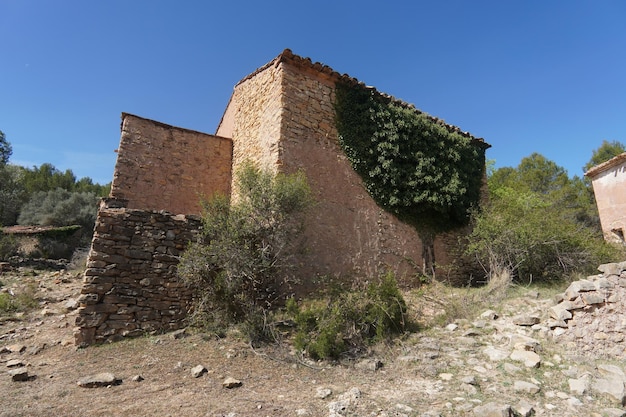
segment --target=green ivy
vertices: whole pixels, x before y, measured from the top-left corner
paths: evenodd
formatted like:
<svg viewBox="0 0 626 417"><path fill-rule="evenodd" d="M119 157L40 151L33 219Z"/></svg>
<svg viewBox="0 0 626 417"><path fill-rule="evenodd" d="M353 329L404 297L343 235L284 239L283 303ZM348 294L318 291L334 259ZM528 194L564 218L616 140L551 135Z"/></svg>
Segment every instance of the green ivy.
<svg viewBox="0 0 626 417"><path fill-rule="evenodd" d="M427 115L382 95L362 85L351 85L340 81L336 87L336 100L335 107L340 144L356 172L360 174L369 193L379 205L420 230L436 233L468 224L468 210L479 203L485 160L486 145L451 129Z"/></svg>

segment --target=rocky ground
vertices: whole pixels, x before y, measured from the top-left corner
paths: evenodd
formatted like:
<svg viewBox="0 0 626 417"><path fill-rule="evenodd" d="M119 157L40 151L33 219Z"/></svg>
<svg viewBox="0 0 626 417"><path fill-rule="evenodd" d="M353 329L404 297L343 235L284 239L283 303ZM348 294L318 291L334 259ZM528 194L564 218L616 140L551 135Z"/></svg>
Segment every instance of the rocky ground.
<svg viewBox="0 0 626 417"><path fill-rule="evenodd" d="M1 272L2 291L12 295L29 289L40 304L31 312L0 317L0 405L0 416L122 416L487 416L625 416L625 387L626 273L626 263L605 265L597 276L574 282L556 298L528 287L519 298L509 299L474 317L408 335L392 345L377 345L366 358L333 364L307 361L285 345L253 349L235 335L219 338L190 330L161 335L151 335L108 345L77 349L72 342L76 303L80 291L81 271L42 272L28 267ZM427 300L409 296L413 316L424 314Z"/></svg>

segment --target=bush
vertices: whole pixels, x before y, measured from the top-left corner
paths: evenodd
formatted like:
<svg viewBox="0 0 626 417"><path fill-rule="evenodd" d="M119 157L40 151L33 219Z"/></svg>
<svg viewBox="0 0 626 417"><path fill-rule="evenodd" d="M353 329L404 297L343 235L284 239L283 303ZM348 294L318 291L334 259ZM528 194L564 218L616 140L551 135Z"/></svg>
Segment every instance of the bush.
<svg viewBox="0 0 626 417"><path fill-rule="evenodd" d="M5 261L9 258L18 254L19 246L17 240L14 236L10 235L4 235L0 229L0 261Z"/></svg>
<svg viewBox="0 0 626 417"><path fill-rule="evenodd" d="M30 200L24 206L18 219L18 224L28 225L63 226L78 225L82 226L84 230L89 232L93 230L97 214L97 208L98 198L95 194L88 192L71 192L60 188L50 191L42 191L34 193Z"/></svg>
<svg viewBox="0 0 626 417"><path fill-rule="evenodd" d="M203 227L199 240L191 245L184 254L178 269L179 276L189 286L195 290L196 298L192 320L197 323L221 326L236 323L246 323L252 340L262 336L265 316L283 296L289 284L294 282L292 271L299 246L302 227L302 213L311 203L310 190L303 174L277 175L261 171L247 162L236 175L237 200L232 206L225 196L215 196L204 204Z"/></svg>
<svg viewBox="0 0 626 417"><path fill-rule="evenodd" d="M34 284L31 283L25 286L18 292L17 290L15 295L5 292L0 293L0 315L30 310L38 306L38 302L35 296L36 292L36 288Z"/></svg>
<svg viewBox="0 0 626 417"><path fill-rule="evenodd" d="M399 290L394 275L389 273L380 278L377 282L369 285L365 290L344 292L323 302L312 302L301 307L291 298L287 304L287 313L293 317L297 328L295 343L296 348L305 351L314 359L336 358L345 353L357 353L373 342L380 341L394 334L402 332L406 327L405 317L407 309L406 304Z"/></svg>
<svg viewBox="0 0 626 417"><path fill-rule="evenodd" d="M474 214L473 231L468 239L467 253L475 258L489 274L498 274L504 271L511 273L516 280L548 280L560 278L569 273L594 269L599 264L611 260L616 255L614 249L605 243L599 232L576 221L560 207L549 201L540 194L529 191L523 192L503 187L493 191L490 204L481 211Z"/></svg>

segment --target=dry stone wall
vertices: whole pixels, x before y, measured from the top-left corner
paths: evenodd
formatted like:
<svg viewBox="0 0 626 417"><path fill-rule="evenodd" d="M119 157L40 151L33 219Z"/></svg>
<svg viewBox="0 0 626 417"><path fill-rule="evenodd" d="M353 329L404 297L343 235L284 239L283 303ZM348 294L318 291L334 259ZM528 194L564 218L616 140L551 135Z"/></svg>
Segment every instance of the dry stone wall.
<svg viewBox="0 0 626 417"><path fill-rule="evenodd" d="M76 322L75 342L79 346L143 334L147 332L180 329L192 298L191 292L177 278L176 269L181 253L195 236L200 227L200 220L197 216L177 215L162 211L148 211L124 208L124 201L110 199L103 202L100 208L79 301L80 305Z"/></svg>

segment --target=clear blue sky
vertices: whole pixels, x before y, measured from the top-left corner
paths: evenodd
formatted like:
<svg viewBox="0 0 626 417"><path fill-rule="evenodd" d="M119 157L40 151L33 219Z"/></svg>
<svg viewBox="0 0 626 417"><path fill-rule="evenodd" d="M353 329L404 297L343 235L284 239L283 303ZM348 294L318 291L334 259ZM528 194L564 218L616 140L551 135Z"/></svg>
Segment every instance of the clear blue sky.
<svg viewBox="0 0 626 417"><path fill-rule="evenodd" d="M282 1L38 0L0 0L0 127L13 147L12 163L29 166L50 162L61 170L70 169L79 177L88 176L100 183L111 181L119 139L121 111L186 128L214 133L236 82L275 57L285 48L354 77L492 143L487 157L496 160L496 167L516 166L522 158L536 151L567 169L570 176L583 174L581 168L604 139L626 142L626 1L531 0L343 1Z"/></svg>

